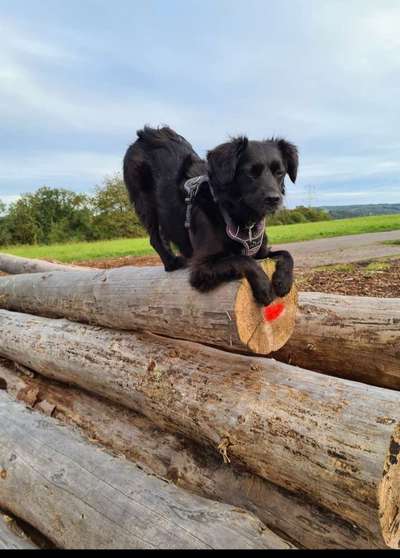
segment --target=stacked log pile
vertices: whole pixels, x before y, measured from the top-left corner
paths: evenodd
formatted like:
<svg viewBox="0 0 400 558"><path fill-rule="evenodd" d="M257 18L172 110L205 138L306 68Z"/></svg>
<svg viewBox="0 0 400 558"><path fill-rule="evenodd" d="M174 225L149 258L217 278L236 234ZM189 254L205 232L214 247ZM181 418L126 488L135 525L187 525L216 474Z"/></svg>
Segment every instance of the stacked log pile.
<svg viewBox="0 0 400 558"><path fill-rule="evenodd" d="M286 311L270 324L252 300L247 282L228 284L205 296L189 289L186 271L166 275L160 268L125 268L118 270L41 270L31 266L32 273L0 278L0 408L0 507L34 527L59 548L398 548L400 537L400 480L398 458L400 450L400 301L300 293L298 318L295 325L296 291L285 300ZM6 270L18 273L18 262Z"/></svg>

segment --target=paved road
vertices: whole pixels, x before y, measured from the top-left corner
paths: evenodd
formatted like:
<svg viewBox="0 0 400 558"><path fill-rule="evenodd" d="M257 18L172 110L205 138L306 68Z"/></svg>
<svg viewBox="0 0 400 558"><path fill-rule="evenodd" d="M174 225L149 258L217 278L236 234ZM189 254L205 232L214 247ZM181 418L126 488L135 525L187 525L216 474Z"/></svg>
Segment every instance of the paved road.
<svg viewBox="0 0 400 558"><path fill-rule="evenodd" d="M288 250L294 257L296 266L301 268L310 267L340 263L345 263L367 261L373 259L387 257L400 257L400 245L387 245L382 243L386 241L400 240L400 230L387 232L362 234L298 242L289 244L273 245L274 249L280 248Z"/></svg>
<svg viewBox="0 0 400 558"><path fill-rule="evenodd" d="M345 236L278 245L274 244L272 249L286 249L293 255L297 268L310 268L324 265L365 261L387 257L400 257L400 245L384 245L383 241L400 240L400 230L396 231ZM114 258L106 258L103 262L104 266L99 261L73 262L79 265L93 265L102 267L114 267L124 265L147 266L162 265L158 255L134 256Z"/></svg>

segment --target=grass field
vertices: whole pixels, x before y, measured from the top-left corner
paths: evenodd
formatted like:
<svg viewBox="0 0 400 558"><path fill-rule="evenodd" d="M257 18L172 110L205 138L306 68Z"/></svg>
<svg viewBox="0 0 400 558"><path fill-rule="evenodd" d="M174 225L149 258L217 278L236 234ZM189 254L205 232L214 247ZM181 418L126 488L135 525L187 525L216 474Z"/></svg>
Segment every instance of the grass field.
<svg viewBox="0 0 400 558"><path fill-rule="evenodd" d="M61 262L67 262L133 255L139 256L152 254L153 251L147 239L119 239L107 241L61 244L46 246L16 246L0 248L2 252L10 253L21 256L33 258L47 258L57 260ZM311 223L273 226L268 229L268 236L272 244L282 243L355 234L396 230L400 230L400 214L395 215L366 217Z"/></svg>

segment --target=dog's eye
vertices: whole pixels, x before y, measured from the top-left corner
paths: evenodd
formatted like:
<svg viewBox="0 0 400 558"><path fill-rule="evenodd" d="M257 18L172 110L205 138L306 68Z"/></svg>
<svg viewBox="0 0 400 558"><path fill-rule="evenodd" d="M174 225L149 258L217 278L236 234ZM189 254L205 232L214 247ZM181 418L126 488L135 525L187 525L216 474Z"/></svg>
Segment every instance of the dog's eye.
<svg viewBox="0 0 400 558"><path fill-rule="evenodd" d="M278 177L276 178L281 178L284 176L285 172L282 168L280 163L277 161L273 161L270 166L270 169L274 176Z"/></svg>
<svg viewBox="0 0 400 558"><path fill-rule="evenodd" d="M264 165L260 164L254 164L251 168L250 172L252 177L254 178L258 178L262 173L264 169Z"/></svg>

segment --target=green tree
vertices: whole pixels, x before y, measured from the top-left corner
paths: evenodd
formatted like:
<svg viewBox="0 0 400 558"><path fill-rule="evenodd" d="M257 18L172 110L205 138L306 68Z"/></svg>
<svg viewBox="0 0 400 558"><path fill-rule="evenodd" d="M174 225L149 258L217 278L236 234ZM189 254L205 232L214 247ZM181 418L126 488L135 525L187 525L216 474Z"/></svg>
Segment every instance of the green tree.
<svg viewBox="0 0 400 558"><path fill-rule="evenodd" d="M83 194L79 194L63 189L43 187L33 193L25 194L10 206L7 218L7 223L12 243L31 244L46 244L56 241L81 240L90 239L92 227L92 217L88 197Z"/></svg>
<svg viewBox="0 0 400 558"><path fill-rule="evenodd" d="M282 209L272 216L268 218L268 225L282 225L294 223L311 222L324 221L332 219L330 215L327 211L321 209L302 206L298 206L292 210L286 209Z"/></svg>
<svg viewBox="0 0 400 558"><path fill-rule="evenodd" d="M40 229L33 214L31 205L28 199L21 197L18 201L10 205L9 212L6 218L6 222L9 236L9 242L13 244L34 244L38 242L40 237Z"/></svg>
<svg viewBox="0 0 400 558"><path fill-rule="evenodd" d="M0 198L0 246L2 245L6 245L10 243L11 237L8 228L8 220L6 212L6 205Z"/></svg>
<svg viewBox="0 0 400 558"><path fill-rule="evenodd" d="M48 243L54 241L54 230L60 230L60 225L65 232L65 239L85 239L90 228L91 220L88 197L83 194L77 194L65 189L42 187L33 194L28 196L30 200L33 213L35 219L40 228L41 234L40 243Z"/></svg>
<svg viewBox="0 0 400 558"><path fill-rule="evenodd" d="M145 233L130 203L124 183L120 175L116 175L106 178L101 186L96 187L94 196L91 201L94 215L93 222L95 236L100 239L105 239L125 237L142 237Z"/></svg>

